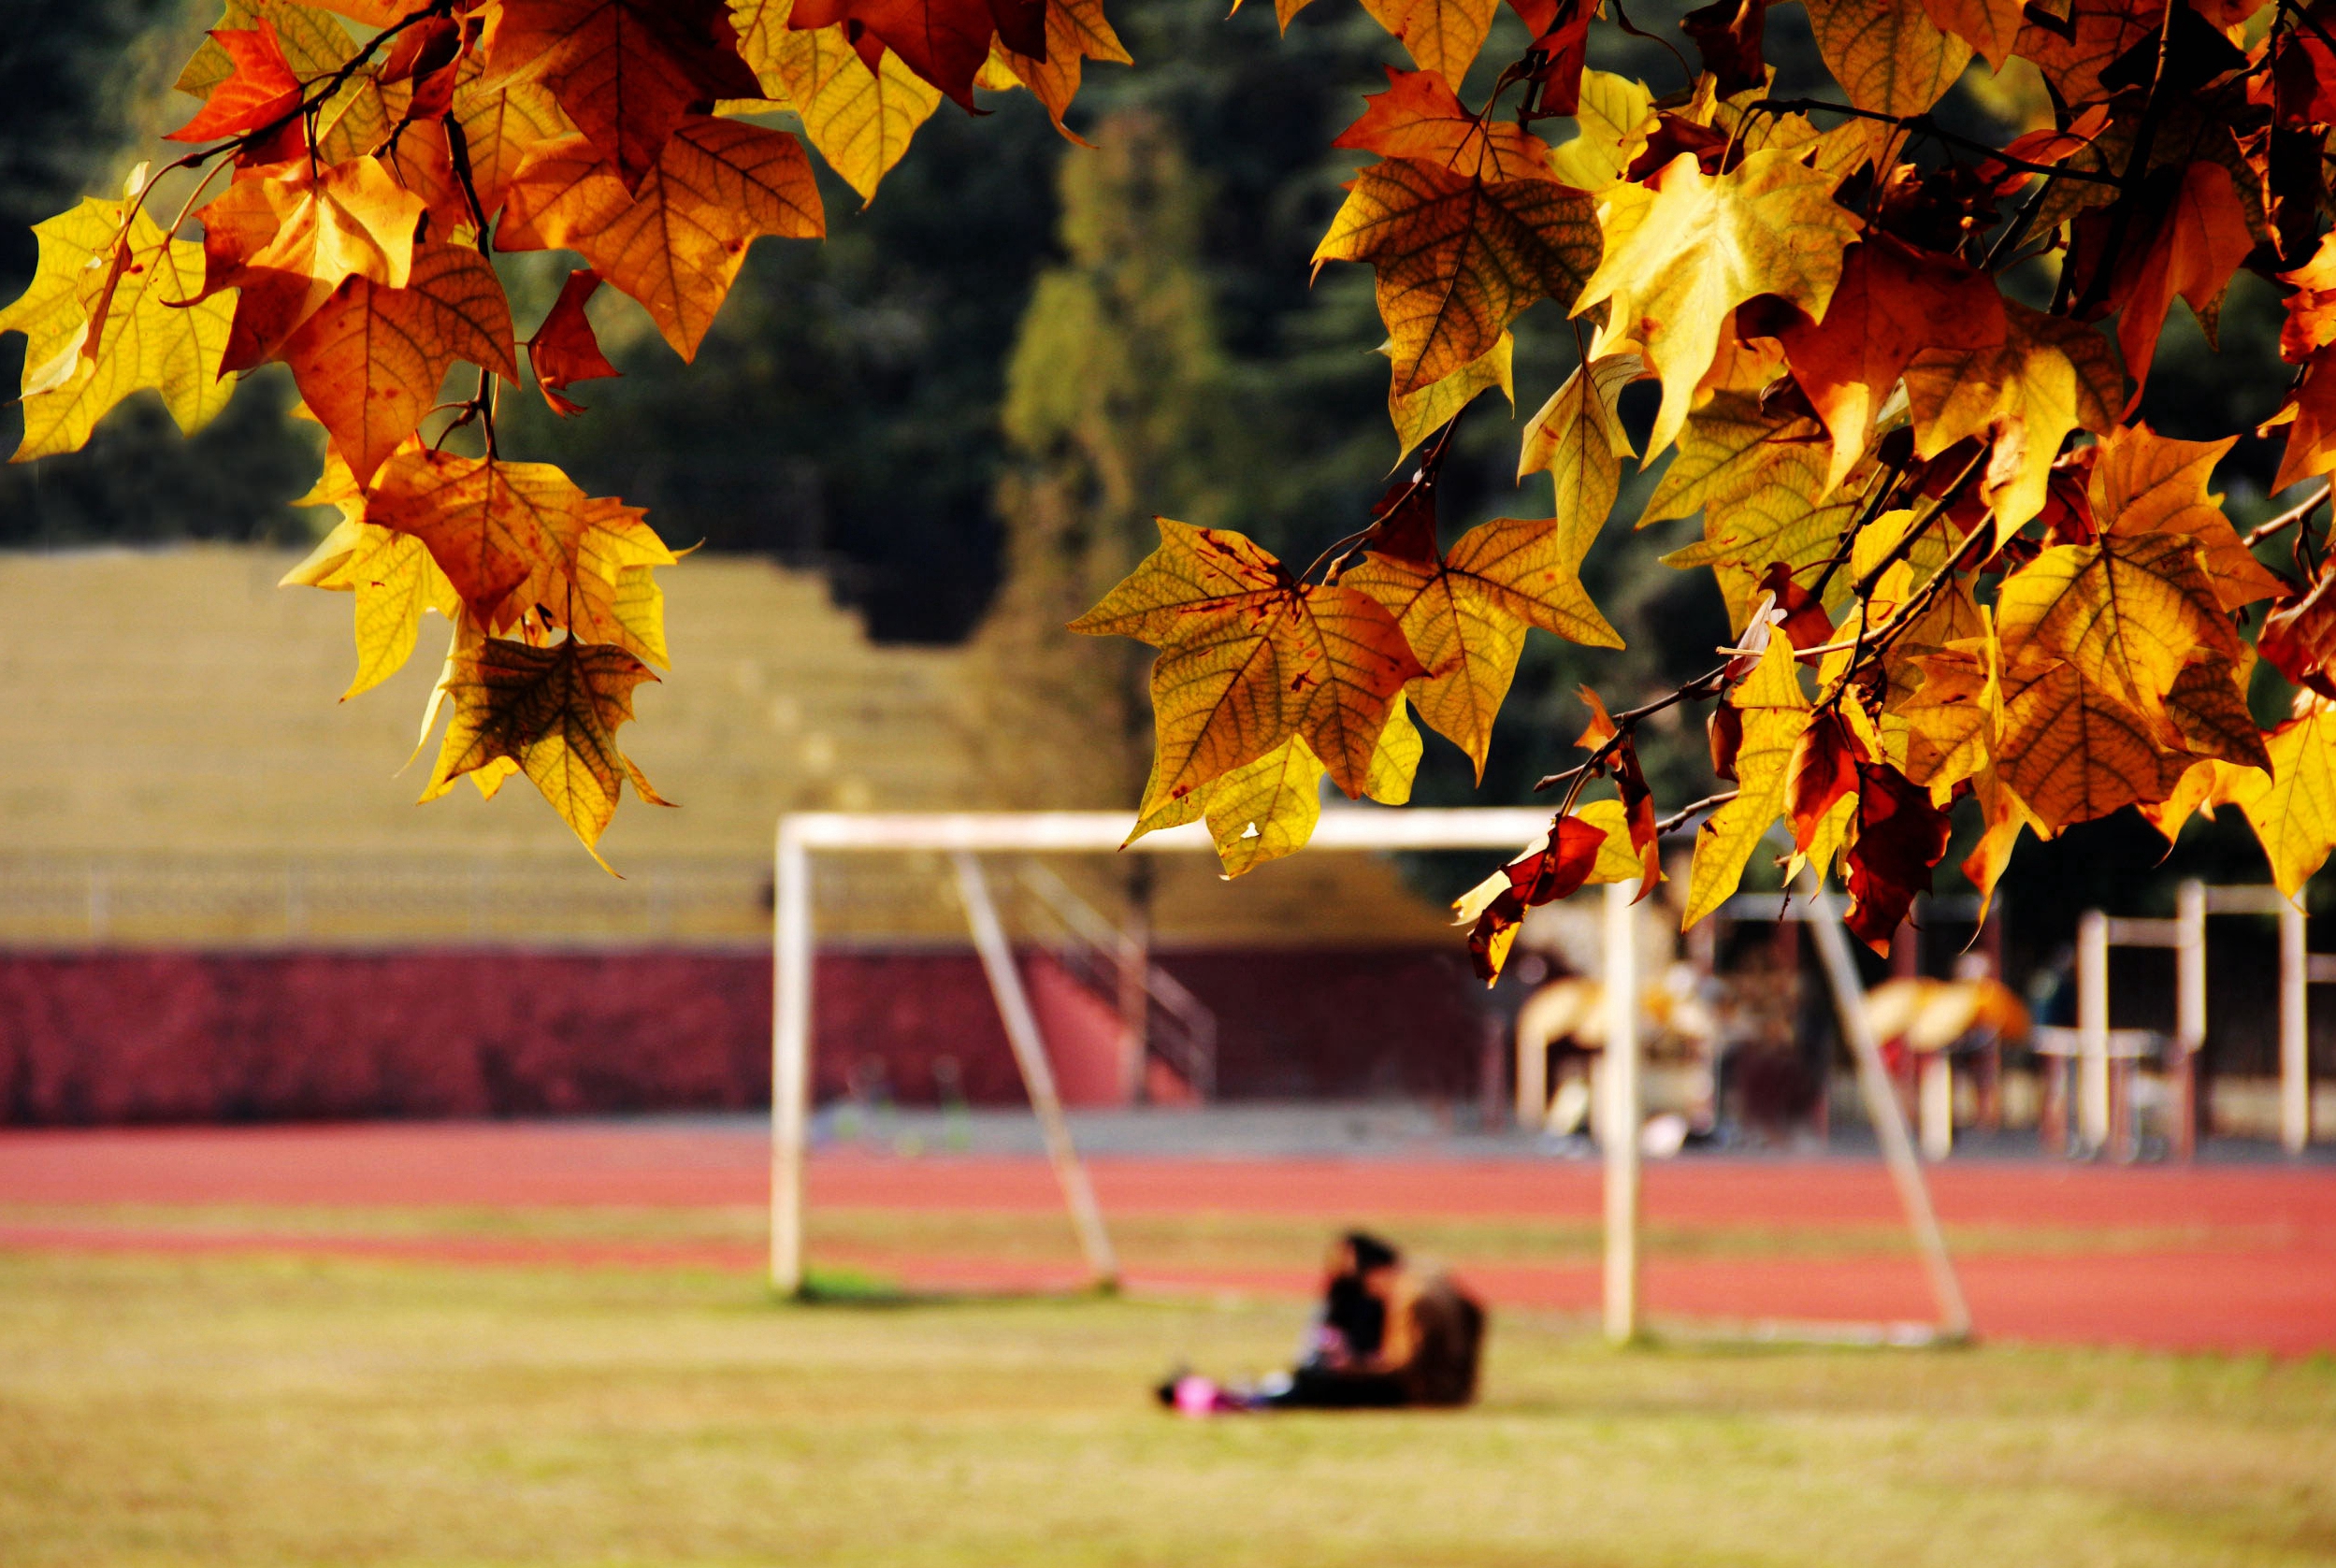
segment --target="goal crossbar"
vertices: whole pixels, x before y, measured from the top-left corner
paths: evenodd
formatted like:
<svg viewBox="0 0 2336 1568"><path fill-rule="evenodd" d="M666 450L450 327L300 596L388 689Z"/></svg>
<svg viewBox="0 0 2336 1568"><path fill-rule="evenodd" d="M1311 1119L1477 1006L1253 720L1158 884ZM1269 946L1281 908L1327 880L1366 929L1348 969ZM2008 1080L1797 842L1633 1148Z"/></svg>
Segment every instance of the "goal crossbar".
<svg viewBox="0 0 2336 1568"><path fill-rule="evenodd" d="M1009 957L977 861L984 853L1211 853L1215 844L1204 823L1161 829L1129 842L1130 818L1120 812L821 813L785 813L777 824L774 871L771 1235L771 1281L783 1296L804 1294L805 1158L808 1146L815 941L814 855L920 851L950 854L973 937L1091 1267L1107 1283L1115 1267L1084 1172L1077 1165L1018 973ZM1938 1295L1943 1334L1961 1338L1969 1324L1894 1094L1881 1082L1879 1053L1864 1022L1863 993L1836 925L1821 951L1860 1070L1861 1086L1882 1131L1882 1150ZM1359 851L1463 849L1517 851L1549 827L1547 809L1490 807L1400 810L1362 807L1324 812L1308 842L1310 849ZM1638 1330L1637 1246L1638 1138L1608 1139L1605 1271L1608 1334L1627 1338ZM1628 885L1608 887L1608 970L1621 981L1608 1043L1637 1055ZM1612 1126L1637 1128L1637 1107L1618 1105ZM1835 920L1830 901L1818 894L1813 908ZM1636 1091L1637 1072L1608 1075Z"/></svg>

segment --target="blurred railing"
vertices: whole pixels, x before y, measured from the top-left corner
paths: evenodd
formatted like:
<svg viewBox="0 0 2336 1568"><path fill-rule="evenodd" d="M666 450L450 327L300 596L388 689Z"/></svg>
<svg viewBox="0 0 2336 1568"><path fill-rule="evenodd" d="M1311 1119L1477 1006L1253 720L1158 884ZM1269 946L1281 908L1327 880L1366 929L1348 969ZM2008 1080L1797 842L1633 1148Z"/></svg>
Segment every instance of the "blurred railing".
<svg viewBox="0 0 2336 1568"><path fill-rule="evenodd" d="M728 945L768 942L770 871L752 861L667 861L612 877L583 856L438 860L389 856L267 860L243 856L15 855L0 855L0 947L20 949L139 946L353 947L429 944L535 945Z"/></svg>

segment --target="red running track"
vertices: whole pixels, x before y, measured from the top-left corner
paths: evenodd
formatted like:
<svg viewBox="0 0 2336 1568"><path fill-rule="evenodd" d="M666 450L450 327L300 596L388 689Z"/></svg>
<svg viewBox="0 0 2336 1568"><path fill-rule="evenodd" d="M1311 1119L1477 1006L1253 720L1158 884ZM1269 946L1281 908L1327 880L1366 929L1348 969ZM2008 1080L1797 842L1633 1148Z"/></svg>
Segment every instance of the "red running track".
<svg viewBox="0 0 2336 1568"><path fill-rule="evenodd" d="M1981 1333L2043 1343L2302 1354L2336 1349L2336 1168L2117 1169L1991 1163L1944 1166L1931 1172L1934 1196L1948 1226L1989 1229L1988 1246L1958 1260ZM538 1124L371 1124L340 1128L0 1132L0 1205L603 1206L718 1207L766 1201L767 1146L753 1135L678 1125ZM1395 1223L1407 1216L1596 1219L1599 1178L1590 1165L1526 1160L1357 1159L1187 1160L1097 1158L1093 1182L1107 1214L1229 1213ZM201 1232L41 1218L0 1221L0 1247L151 1251L261 1250L454 1261L757 1268L756 1249L708 1242L652 1243ZM1911 1259L1857 1258L1656 1258L1648 1264L1647 1297L1656 1314L1745 1320L1922 1319L1929 1308ZM1649 1219L1668 1227L1781 1230L1895 1225L1899 1211L1879 1166L1853 1160L1713 1160L1651 1166L1645 1193ZM813 1203L916 1211L1053 1212L1060 1201L1043 1160L1007 1158L880 1158L837 1152L813 1161ZM1598 1300L1594 1270L1576 1265L1486 1265L1467 1273L1495 1303L1586 1311ZM1305 1291L1313 1282L1305 1265L1282 1271L1136 1272L1130 1284L1149 1289ZM1012 1288L1070 1282L1058 1274L971 1257L919 1260L913 1284ZM2131 1232L2071 1250L2069 1234Z"/></svg>

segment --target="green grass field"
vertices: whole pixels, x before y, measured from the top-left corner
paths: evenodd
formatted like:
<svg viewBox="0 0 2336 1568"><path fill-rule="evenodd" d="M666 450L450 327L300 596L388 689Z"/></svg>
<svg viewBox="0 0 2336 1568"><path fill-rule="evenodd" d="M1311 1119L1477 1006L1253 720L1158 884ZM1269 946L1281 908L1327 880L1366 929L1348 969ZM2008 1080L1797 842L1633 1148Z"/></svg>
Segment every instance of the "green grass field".
<svg viewBox="0 0 2336 1568"><path fill-rule="evenodd" d="M1667 1349L1610 1353L1570 1324L1506 1315L1494 1324L1483 1404L1466 1413L1180 1421L1148 1406L1146 1386L1179 1358L1228 1371L1264 1370L1286 1355L1299 1315L1290 1303L1032 1302L876 1307L775 1308L748 1278L707 1273L23 1255L0 1258L0 1564L831 1564L1393 1565L1858 1564L2208 1565L2336 1563L2336 1364L2000 1348L1936 1352Z"/></svg>

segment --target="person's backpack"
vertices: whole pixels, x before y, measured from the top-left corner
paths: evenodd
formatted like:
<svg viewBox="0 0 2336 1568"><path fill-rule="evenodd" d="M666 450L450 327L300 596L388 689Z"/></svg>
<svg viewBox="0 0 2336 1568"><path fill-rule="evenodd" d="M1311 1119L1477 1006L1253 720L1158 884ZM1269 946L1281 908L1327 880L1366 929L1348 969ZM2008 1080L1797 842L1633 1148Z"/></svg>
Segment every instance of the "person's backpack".
<svg viewBox="0 0 2336 1568"><path fill-rule="evenodd" d="M1480 1304L1448 1275L1438 1274L1425 1283L1410 1304L1415 1338L1414 1351L1400 1372L1411 1404L1456 1406L1469 1403L1475 1396L1486 1316Z"/></svg>

